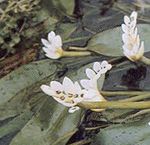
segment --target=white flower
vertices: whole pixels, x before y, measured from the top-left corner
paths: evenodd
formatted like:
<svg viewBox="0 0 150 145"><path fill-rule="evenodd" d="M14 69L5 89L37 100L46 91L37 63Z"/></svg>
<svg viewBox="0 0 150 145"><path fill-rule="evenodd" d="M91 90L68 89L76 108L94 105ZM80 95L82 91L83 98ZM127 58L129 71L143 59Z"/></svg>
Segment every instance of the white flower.
<svg viewBox="0 0 150 145"><path fill-rule="evenodd" d="M48 40L44 39L41 39L42 43L43 43L44 47L42 47L44 52L46 53L45 55L50 58L53 59L57 59L61 57L63 52L62 45L62 40L60 36L55 34L52 30L48 35Z"/></svg>
<svg viewBox="0 0 150 145"><path fill-rule="evenodd" d="M100 77L101 75L106 73L106 72L112 68L111 64L110 64L106 61L102 61L101 63L99 62L95 62L93 65L93 69L87 68L86 70L86 74L88 78L89 79L84 79L80 81L80 82L83 87L83 88L88 89L95 89L93 90L97 89L97 81Z"/></svg>
<svg viewBox="0 0 150 145"><path fill-rule="evenodd" d="M93 65L93 69L87 68L86 70L86 74L88 78L89 79L84 79L80 81L81 84L84 89L88 91L84 93L84 98L86 98L86 101L103 101L105 100L101 94L99 92L97 82L101 75L106 73L106 72L112 68L111 64L110 64L106 61L102 61L101 63L99 62L95 62Z"/></svg>
<svg viewBox="0 0 150 145"><path fill-rule="evenodd" d="M52 81L50 84L50 86L44 85L41 86L41 88L43 91L45 93L50 96L51 96L57 101L65 106L70 107L69 112L72 113L77 110L79 109L79 107L75 105L83 100L83 91L78 83L78 82L73 83L68 77L65 77L62 84L60 82L56 81Z"/></svg>
<svg viewBox="0 0 150 145"><path fill-rule="evenodd" d="M150 126L150 122L148 122L149 127Z"/></svg>
<svg viewBox="0 0 150 145"><path fill-rule="evenodd" d="M44 85L40 86L43 91L45 93L50 96L51 96L58 102L65 106L69 107L69 112L72 113L79 109L78 104L79 103L83 101L86 102L86 101L90 102L105 101L105 99L101 95L98 90L97 85L97 81L100 76L100 75L106 73L110 68L111 70L111 65L106 61L101 62L103 63L95 62L93 66L93 70L88 68L86 70L87 78L88 76L89 80L81 80L81 85L82 85L84 89L82 89L78 82L74 82L70 79L67 77L65 77L62 83L62 85L60 82L56 81L52 81L50 84L50 86ZM100 109L93 109L94 111L98 111Z"/></svg>
<svg viewBox="0 0 150 145"><path fill-rule="evenodd" d="M126 24L122 24L122 29L124 33L122 34L122 38L124 45L121 47L123 47L124 55L132 61L136 61L140 59L141 59L142 55L143 57L144 51L144 44L143 40L141 43L140 40L139 35L138 35L136 23L137 23L137 12L133 11L130 16L131 17L125 16L124 17L124 23Z"/></svg>

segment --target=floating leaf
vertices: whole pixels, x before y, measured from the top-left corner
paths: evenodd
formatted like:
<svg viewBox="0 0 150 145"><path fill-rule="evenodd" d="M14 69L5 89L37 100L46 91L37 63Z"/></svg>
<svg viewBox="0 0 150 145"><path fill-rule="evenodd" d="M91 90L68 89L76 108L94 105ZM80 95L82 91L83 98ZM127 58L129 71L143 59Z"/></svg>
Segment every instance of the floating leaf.
<svg viewBox="0 0 150 145"><path fill-rule="evenodd" d="M89 41L88 46L87 45L88 50L94 51L94 52L108 56L123 56L123 52L122 47L123 43L122 42L122 32L121 27L118 27L113 29L107 30L105 31L97 34ZM145 45L145 52L146 52L150 51L149 43L150 41L150 25L148 24L139 24L138 26L138 30L140 35L140 39L144 41Z"/></svg>
<svg viewBox="0 0 150 145"><path fill-rule="evenodd" d="M101 132L96 136L95 141L91 144L94 145L100 144L103 145L148 145L150 141L150 137L149 139L150 133L150 128L148 124L149 120L150 119L143 119L138 122L123 124L116 125L112 125L104 129L101 129Z"/></svg>
<svg viewBox="0 0 150 145"><path fill-rule="evenodd" d="M63 17L64 16L68 15L72 15L74 8L74 2L73 0L69 1L71 0L54 0L48 1L50 0L45 0L42 2L44 7L50 12L50 15L59 19Z"/></svg>
<svg viewBox="0 0 150 145"><path fill-rule="evenodd" d="M5 77L0 80L0 91L1 89L0 98L0 105L10 100L13 96L17 95L17 93L25 88L26 88L32 85L38 81L39 81L51 75L55 72L57 68L55 64L52 64L52 61L48 60L43 60L45 61L35 62L28 65L26 65L9 74Z"/></svg>
<svg viewBox="0 0 150 145"><path fill-rule="evenodd" d="M65 39L66 41L70 36L76 29L77 28L77 24L73 23L61 23L56 29L56 33L62 36L60 37L63 39L63 43Z"/></svg>
<svg viewBox="0 0 150 145"><path fill-rule="evenodd" d="M66 62L69 61L64 59L63 63L59 62L54 62L50 60L45 60L33 63L23 66L9 74L0 80L0 87L1 91L0 100L0 120L1 124L0 129L0 138L4 139L3 138L9 134L13 134L14 138L10 144L15 145L24 145L31 144L29 145L54 144L65 144L69 139L77 130L77 126L80 120L82 110L77 111L73 114L69 114L67 108L62 105L58 103L51 97L44 94L40 89L40 85L55 79L58 79L57 75L60 70L63 71L64 64L74 63L74 61ZM88 60L85 59L84 63L82 62L74 64L74 68L66 75L72 79L78 80L86 74L78 67L86 63L85 61L89 62L90 60L87 56ZM83 68L88 67L87 65Z"/></svg>
<svg viewBox="0 0 150 145"><path fill-rule="evenodd" d="M62 144L62 145L66 143L71 136L77 131L76 127L79 121L80 117L80 111L78 111L73 114L69 114L67 108L59 104L51 98L49 97L42 108L41 107L41 111L28 122L25 126L17 135L12 141L10 144L11 145L28 145L26 144L35 145L47 145L51 144L52 145L56 144L57 145ZM46 126L43 124L47 124ZM44 120L43 118L44 116Z"/></svg>

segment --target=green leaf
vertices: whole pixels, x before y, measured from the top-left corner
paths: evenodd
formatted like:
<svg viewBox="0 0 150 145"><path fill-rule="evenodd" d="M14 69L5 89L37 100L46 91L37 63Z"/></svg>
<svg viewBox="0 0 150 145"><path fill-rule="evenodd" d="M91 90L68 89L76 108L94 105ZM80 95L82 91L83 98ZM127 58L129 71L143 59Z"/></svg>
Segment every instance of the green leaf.
<svg viewBox="0 0 150 145"><path fill-rule="evenodd" d="M101 129L101 132L96 136L95 141L91 144L94 145L100 144L103 145L148 145L150 141L150 137L149 139L150 133L150 126L148 125L149 119L143 119L138 122L128 123L126 124L112 125L104 129Z"/></svg>
<svg viewBox="0 0 150 145"><path fill-rule="evenodd" d="M81 79L87 78L85 72L85 68L90 67L94 64L84 65L87 64L95 59L92 57L85 57L83 62L82 58L77 58L77 62L71 59L56 60L54 61L49 59L35 62L23 66L14 71L6 76L0 80L0 88L1 92L0 97L0 124L1 122L0 131L0 136L2 139L9 134L13 134L13 138L10 144L15 145L24 145L31 144L29 145L53 144L58 145L60 144L65 145L72 135L77 131L77 127L80 121L82 110L80 110L72 114L68 114L68 108L58 103L51 97L46 95L41 91L40 86L42 84L49 84L51 80L57 80L61 81L60 73L64 71L65 72L66 68L71 69L65 75L75 81L79 81ZM100 81L101 87L104 81Z"/></svg>
<svg viewBox="0 0 150 145"><path fill-rule="evenodd" d="M77 26L77 24L73 23L62 23L57 27L56 28L56 33L60 35L63 40L63 42L69 38L72 33L76 30Z"/></svg>
<svg viewBox="0 0 150 145"><path fill-rule="evenodd" d="M121 27L118 27L116 28L104 31L95 35L89 42L87 46L87 49L95 52L101 54L108 56L123 56L123 52L122 47L123 43L122 42L122 32ZM149 45L150 39L150 25L148 24L139 24L138 27L138 29L141 41L144 41L145 47L145 52L146 52L150 51Z"/></svg>
<svg viewBox="0 0 150 145"><path fill-rule="evenodd" d="M28 87L33 85L34 84L38 81L42 80L47 77L52 75L57 70L57 66L54 64L52 64L52 61L48 60L43 60L45 61L34 62L28 65L26 65L9 74L5 77L3 77L0 81L0 88L1 92L0 95L0 105L8 101L19 92L25 88L29 88Z"/></svg>
<svg viewBox="0 0 150 145"><path fill-rule="evenodd" d="M80 119L80 111L74 112L76 113L70 114L68 113L68 109L55 101L53 98L50 97L49 96L38 114L35 115L25 126L17 135L13 140L12 139L11 145L28 145L26 144L35 145L47 145L51 144L52 145L56 144L57 145L62 144L62 145L66 143L68 140L77 130L76 128L78 123Z"/></svg>
<svg viewBox="0 0 150 145"><path fill-rule="evenodd" d="M55 5L61 6L59 5L61 5L63 9L64 7L64 11L69 15L72 15L74 8L74 1L72 0L54 0Z"/></svg>
<svg viewBox="0 0 150 145"><path fill-rule="evenodd" d="M74 63L74 61L69 60L69 62L67 63L68 59L64 59L63 63L55 61L47 60L40 61L36 62L23 66L9 74L0 80L0 87L1 91L0 100L0 121L3 122L0 127L0 138L4 137L11 133L14 137L10 144L15 145L24 145L31 144L29 145L54 144L58 145L60 144L65 145L70 138L77 130L77 125L79 124L82 110L81 109L73 114L68 114L68 108L58 103L51 97L44 94L40 89L40 85L43 84L48 83L52 80L58 79L61 80L57 76L59 70L63 71L65 63L70 64ZM79 69L80 66L85 63L84 59L84 63L82 62L75 64L71 71L69 71L66 75L72 79L76 81L82 78L86 78L86 76L83 69L89 67L89 65L83 67ZM90 60L86 60L88 62Z"/></svg>
<svg viewBox="0 0 150 145"><path fill-rule="evenodd" d="M63 17L63 16L70 15L68 16L72 15L74 8L74 1L72 0L54 0L48 1L50 0L45 0L43 1L42 2L44 7L49 11L50 15L59 19Z"/></svg>

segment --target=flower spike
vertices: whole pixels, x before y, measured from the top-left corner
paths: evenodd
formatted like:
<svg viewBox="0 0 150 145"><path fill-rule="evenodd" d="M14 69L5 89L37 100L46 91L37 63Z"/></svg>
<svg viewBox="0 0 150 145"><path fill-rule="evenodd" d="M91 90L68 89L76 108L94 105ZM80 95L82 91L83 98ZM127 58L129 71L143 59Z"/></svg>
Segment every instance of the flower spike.
<svg viewBox="0 0 150 145"><path fill-rule="evenodd" d="M131 17L125 16L124 17L124 24L122 24L122 30L124 33L122 34L122 38L124 45L122 46L124 53L125 56L132 61L136 61L140 60L143 56L144 52L144 41L140 42L140 40L137 30L137 12L133 11L130 16Z"/></svg>
<svg viewBox="0 0 150 145"><path fill-rule="evenodd" d="M62 47L62 41L60 36L55 34L52 30L48 35L48 40L45 39L41 39L41 40L43 44L44 45L43 50L46 54L45 55L50 58L55 59L57 59L61 57L63 52Z"/></svg>
<svg viewBox="0 0 150 145"><path fill-rule="evenodd" d="M67 77L64 78L62 83L61 83L57 81L51 81L50 86L46 85L42 85L41 88L44 93L48 95L53 97L56 101L67 107L69 107L69 112L72 113L79 109L78 104L79 103L83 101L84 102L93 102L102 101L106 101L102 95L100 93L97 87L97 81L101 75L102 74L106 73L110 68L111 70L111 65L106 61L104 61L100 63L99 62L95 62L93 66L93 70L89 68L86 69L86 71L87 77L90 79L85 80L81 80L81 84L83 88L82 89L78 82L74 82L70 79ZM94 111L100 111L104 109L102 109L91 109Z"/></svg>
<svg viewBox="0 0 150 145"><path fill-rule="evenodd" d="M81 85L84 89L88 91L88 93L94 94L92 95L88 95L87 97L84 98L88 98L88 96L92 96L93 97L88 100L93 101L105 101L104 97L101 95L98 89L98 85L97 82L99 78L100 78L102 74L104 74L109 70L110 70L112 66L106 61L102 61L101 63L99 62L95 62L93 65L93 69L87 68L86 70L86 74L88 78L89 79L84 79L80 80ZM86 92L85 95L86 96Z"/></svg>
<svg viewBox="0 0 150 145"><path fill-rule="evenodd" d="M88 78L89 79L84 79L80 81L81 84L83 88L88 89L92 89L97 90L97 81L100 77L101 75L106 73L106 72L112 68L111 64L110 64L106 61L102 61L101 63L99 62L95 62L93 65L93 69L87 68L86 70L86 74Z"/></svg>
<svg viewBox="0 0 150 145"><path fill-rule="evenodd" d="M66 57L70 56L68 57L77 56L84 56L89 55L92 53L88 51L66 51L62 49L62 40L60 36L61 35L56 35L55 32L51 31L48 35L48 40L45 39L41 39L42 43L44 46L43 48L42 46L43 52L44 50L46 56L49 58L54 59L58 59L62 57Z"/></svg>
<svg viewBox="0 0 150 145"><path fill-rule="evenodd" d="M80 108L75 105L83 100L83 93L80 86L77 82L73 83L72 80L71 80L67 77L65 77L62 84L60 82L56 81L52 81L50 84L50 86L44 85L41 86L42 91L48 95L53 97L56 101L67 107L70 107L69 112L72 113Z"/></svg>

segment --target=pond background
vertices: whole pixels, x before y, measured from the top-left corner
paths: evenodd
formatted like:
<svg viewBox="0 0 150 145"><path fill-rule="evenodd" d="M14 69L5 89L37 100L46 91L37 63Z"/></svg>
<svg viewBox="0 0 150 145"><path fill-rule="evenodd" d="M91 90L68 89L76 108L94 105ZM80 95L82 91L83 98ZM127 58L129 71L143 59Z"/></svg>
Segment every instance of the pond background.
<svg viewBox="0 0 150 145"><path fill-rule="evenodd" d="M111 51L113 47L121 45L121 38L120 33L115 28L120 26L123 22L123 16L128 15L134 10L138 10L138 22L141 26L142 40L146 41L147 47L150 37L149 28L150 18L150 8L149 1L144 0L144 9L140 7L142 3L135 3L138 1L110 0L75 0L77 1L69 0L9 0L0 0L0 8L5 12L0 12L0 78L1 76L0 85L1 94L0 97L0 145L51 145L56 144L60 145L69 144L91 144L95 145L99 144L106 145L148 145L150 141L149 137L150 133L150 129L148 125L150 118L148 113L128 120L123 122L125 118L138 112L140 110L108 110L101 113L97 113L86 110L82 110L74 114L68 114L67 108L63 107L41 92L40 85L44 83L48 83L52 80L62 80L64 76L68 76L77 81L84 76L84 71L92 62L105 60L112 60L120 54L121 48ZM122 56L118 61L123 64L113 69L107 74L102 90L129 90L150 91L150 67L145 65L132 63ZM51 60L46 58L42 50L41 38L45 38L48 32L53 30L63 38L63 48L67 50L70 46L77 47L87 48L92 51L92 56L82 57L63 58L58 60ZM115 96L107 99L112 100L116 100L125 98L125 96ZM145 55L150 58L150 49L148 46ZM100 45L96 45L102 42L107 45L107 50Z"/></svg>

